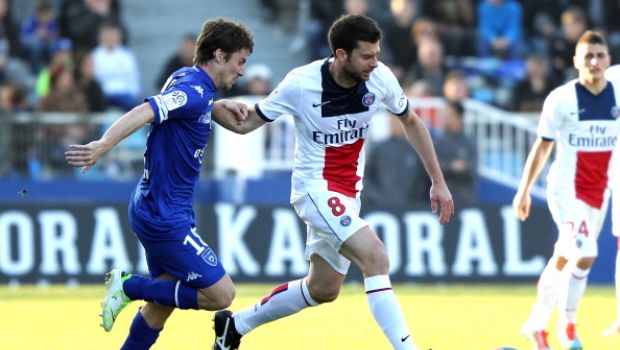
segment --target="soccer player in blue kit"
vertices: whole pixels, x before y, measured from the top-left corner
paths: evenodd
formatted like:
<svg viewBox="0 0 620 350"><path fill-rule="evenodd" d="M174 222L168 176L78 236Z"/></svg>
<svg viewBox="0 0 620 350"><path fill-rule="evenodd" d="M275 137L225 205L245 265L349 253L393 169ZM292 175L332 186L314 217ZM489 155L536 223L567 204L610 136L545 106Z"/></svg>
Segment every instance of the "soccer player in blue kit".
<svg viewBox="0 0 620 350"><path fill-rule="evenodd" d="M129 203L129 218L132 228L145 249L150 277L128 274L116 268L106 275L107 293L102 306L103 328L109 332L121 310L133 300L143 300L147 302L136 314L122 349L148 349L155 343L167 319L175 308L190 309L219 310L230 305L235 295L235 286L213 251L196 232L194 215L192 207L194 187L198 179L205 149L212 130L211 120L217 121L217 113L211 113L213 108L235 108L235 102L224 100L213 102L216 89L229 89L244 72L244 66L253 49L253 35L243 24L223 19L216 19L205 22L196 44L194 66L180 69L170 76L159 94L150 97L117 120L100 139L84 145L71 145L65 159L72 166L83 167L82 173L91 168L100 157L125 138L148 123L151 124L146 144L144 173Z"/></svg>

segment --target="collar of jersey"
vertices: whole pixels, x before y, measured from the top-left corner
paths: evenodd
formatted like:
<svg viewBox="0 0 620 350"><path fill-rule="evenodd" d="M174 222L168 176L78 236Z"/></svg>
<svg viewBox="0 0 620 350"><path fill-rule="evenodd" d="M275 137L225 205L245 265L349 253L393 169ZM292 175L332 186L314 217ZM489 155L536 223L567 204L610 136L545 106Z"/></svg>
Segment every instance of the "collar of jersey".
<svg viewBox="0 0 620 350"><path fill-rule="evenodd" d="M217 90L217 88L211 77L199 66L195 64L192 68L196 71L198 72L198 74L208 87L215 91Z"/></svg>

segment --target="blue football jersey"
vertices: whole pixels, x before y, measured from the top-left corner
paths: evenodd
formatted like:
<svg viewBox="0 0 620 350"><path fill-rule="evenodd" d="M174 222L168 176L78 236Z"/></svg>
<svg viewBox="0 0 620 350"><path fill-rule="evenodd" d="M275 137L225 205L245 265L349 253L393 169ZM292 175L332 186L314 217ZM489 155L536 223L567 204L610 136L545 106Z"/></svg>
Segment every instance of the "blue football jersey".
<svg viewBox="0 0 620 350"><path fill-rule="evenodd" d="M212 128L211 123L211 114L216 86L207 73L197 66L181 68L171 75L159 94L146 99L153 109L155 116L149 131L144 158L144 172L134 194L130 208L130 216L133 226L144 234L175 230L175 228L191 226L195 225L192 203L195 185L199 178L201 164Z"/></svg>

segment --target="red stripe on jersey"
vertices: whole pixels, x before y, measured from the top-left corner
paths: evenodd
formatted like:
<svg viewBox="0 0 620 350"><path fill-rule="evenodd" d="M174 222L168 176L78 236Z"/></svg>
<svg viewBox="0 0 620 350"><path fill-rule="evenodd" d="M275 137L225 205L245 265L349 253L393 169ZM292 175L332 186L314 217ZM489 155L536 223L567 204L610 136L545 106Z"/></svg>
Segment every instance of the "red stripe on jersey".
<svg viewBox="0 0 620 350"><path fill-rule="evenodd" d="M577 156L575 180L575 192L577 198L582 200L589 205L598 209L602 207L604 196L604 192L607 186L608 180L608 169L612 152L610 151L602 152L577 152Z"/></svg>
<svg viewBox="0 0 620 350"><path fill-rule="evenodd" d="M261 305L263 305L270 300L273 296L288 290L288 283L285 283L275 288L268 296L264 297L261 301Z"/></svg>
<svg viewBox="0 0 620 350"><path fill-rule="evenodd" d="M334 147L327 146L325 152L325 162L323 172L323 177L327 182L329 191L337 192L350 197L355 197L357 192L356 185L361 178L357 175L358 163L360 152L364 143L364 139L358 139L355 143Z"/></svg>

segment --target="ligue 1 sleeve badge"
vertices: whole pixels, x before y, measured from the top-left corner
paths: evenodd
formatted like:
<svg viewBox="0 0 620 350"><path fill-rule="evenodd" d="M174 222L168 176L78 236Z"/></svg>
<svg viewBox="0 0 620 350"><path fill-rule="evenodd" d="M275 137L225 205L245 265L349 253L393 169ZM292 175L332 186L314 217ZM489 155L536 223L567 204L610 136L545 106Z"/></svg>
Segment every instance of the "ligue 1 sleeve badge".
<svg viewBox="0 0 620 350"><path fill-rule="evenodd" d="M611 109L611 115L616 119L618 119L620 116L620 106L613 106Z"/></svg>
<svg viewBox="0 0 620 350"><path fill-rule="evenodd" d="M363 95L362 99L362 103L365 107L369 107L371 105L375 102L376 96L375 94L371 92L367 92L367 93Z"/></svg>

